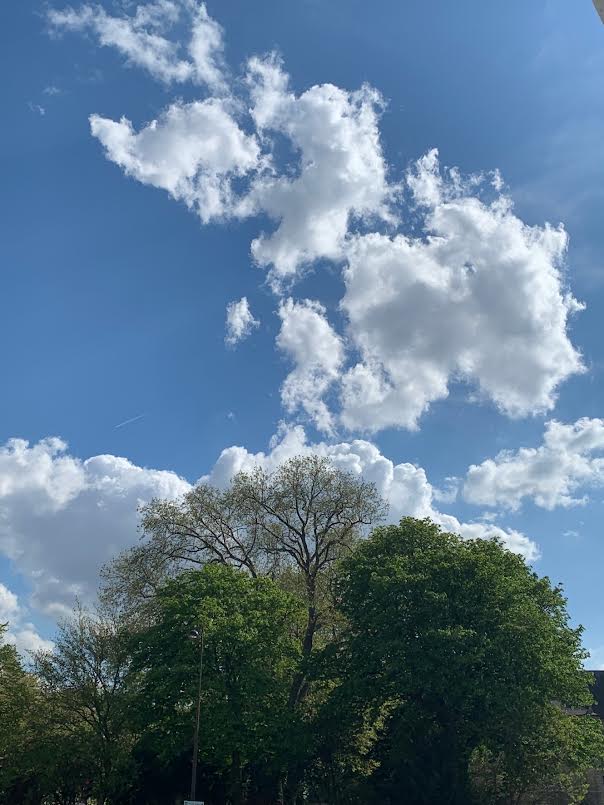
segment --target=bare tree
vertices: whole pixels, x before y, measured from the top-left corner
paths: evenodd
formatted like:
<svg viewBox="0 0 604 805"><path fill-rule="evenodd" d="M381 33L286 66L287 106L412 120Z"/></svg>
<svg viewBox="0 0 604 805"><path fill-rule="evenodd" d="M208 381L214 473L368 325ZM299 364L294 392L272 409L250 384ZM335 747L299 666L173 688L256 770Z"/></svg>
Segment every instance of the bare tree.
<svg viewBox="0 0 604 805"><path fill-rule="evenodd" d="M327 459L313 455L292 458L270 474L259 468L250 473L241 473L234 478L230 492L238 512L260 544L270 566L292 565L299 570L304 580L307 609L307 622L302 641L303 657L309 656L312 650L314 637L320 622L319 587L321 576L371 525L382 519L385 513L385 505L373 485L349 473L336 468ZM292 707L306 691L302 670L292 689Z"/></svg>
<svg viewBox="0 0 604 805"><path fill-rule="evenodd" d="M122 601L122 608L153 598L158 585L185 567L216 562L247 570L252 576L265 575L279 577L286 568L294 568L302 577L308 617L302 640L303 655L309 657L320 620L320 583L327 570L368 528L385 517L386 507L374 485L336 467L327 458L312 455L291 458L271 473L260 468L237 474L226 489L220 490L206 484L199 484L179 501L154 500L141 510L143 539L139 545L120 557L104 570L104 596ZM302 677L292 689L292 707L304 693L305 685Z"/></svg>

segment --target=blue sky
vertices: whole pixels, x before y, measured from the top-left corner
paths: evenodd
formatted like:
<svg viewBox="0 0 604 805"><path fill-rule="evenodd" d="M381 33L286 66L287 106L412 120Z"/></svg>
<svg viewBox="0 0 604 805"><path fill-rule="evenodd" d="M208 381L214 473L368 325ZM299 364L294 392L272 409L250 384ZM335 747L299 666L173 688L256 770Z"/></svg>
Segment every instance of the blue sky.
<svg viewBox="0 0 604 805"><path fill-rule="evenodd" d="M136 505L154 494L177 495L202 475L219 484L234 470L260 460L268 466L293 452L314 448L379 482L394 515L429 514L470 536L499 534L566 589L574 621L583 623L595 665L604 663L604 618L599 601L604 437L601 318L604 306L603 227L604 30L589 0L491 3L335 2L159 2L64 6L25 1L2 4L3 101L0 265L4 391L0 403L0 615L11 616L13 638L24 648L52 635L54 619L69 608L74 596L91 597L100 563L136 539ZM227 305L238 315L232 344L225 344ZM196 55L188 44L194 29L203 47ZM210 213L211 193L219 186L219 210ZM115 45L116 20L125 39Z"/></svg>

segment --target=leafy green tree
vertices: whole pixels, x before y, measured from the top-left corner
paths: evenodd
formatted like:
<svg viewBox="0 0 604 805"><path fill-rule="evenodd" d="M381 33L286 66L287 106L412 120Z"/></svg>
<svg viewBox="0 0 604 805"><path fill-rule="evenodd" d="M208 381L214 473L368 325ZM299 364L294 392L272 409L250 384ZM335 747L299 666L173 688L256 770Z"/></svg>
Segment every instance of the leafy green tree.
<svg viewBox="0 0 604 805"><path fill-rule="evenodd" d="M287 589L296 591L305 605L306 621L298 630L302 657L297 671L291 679L288 703L294 723L305 712L314 647L332 639L337 622L331 602L330 583L333 566L371 526L383 519L387 508L373 485L332 465L328 459L311 455L291 458L271 473L260 469L237 474L224 490L205 484L198 485L179 502L155 500L143 508L141 525L146 539L107 567L104 572L104 598L127 612L134 612L137 620L151 622L154 598L161 583L185 569L217 563L244 570L253 578L267 576L282 582ZM296 800L304 772L305 760L301 755L288 772L287 799L292 802Z"/></svg>
<svg viewBox="0 0 604 805"><path fill-rule="evenodd" d="M564 595L545 578L540 578L519 558L494 541L468 540L443 532L434 523L405 518L400 525L380 528L341 563L337 587L338 603L349 624L337 653L341 682L332 697L339 712L348 712L344 751L366 718L369 708L387 718L366 755L380 764L372 776L378 801L416 803L471 803L470 764L479 748L506 759L509 777L514 765L528 772L535 755L555 751L572 776L572 759L587 734L601 738L602 727L592 719L570 722L558 707L554 722L552 702L573 708L587 706L591 698L582 665L581 630L570 627Z"/></svg>
<svg viewBox="0 0 604 805"><path fill-rule="evenodd" d="M78 753L73 756L68 746L79 746L89 768L85 777L92 781L92 792L100 805L106 802L117 803L132 772L131 751L132 740L129 732L128 705L124 684L129 665L129 656L120 624L110 618L91 614L78 608L72 618L63 622L60 626L54 650L36 653L34 668L42 690L49 713L46 730L64 751L64 760L78 762ZM61 754L57 753L57 760L61 762Z"/></svg>
<svg viewBox="0 0 604 805"><path fill-rule="evenodd" d="M497 805L512 805L564 801L572 805L582 803L588 791L588 773L602 768L604 760L604 737L600 720L588 714L569 713L554 704L549 704L532 713L525 713L516 736L516 741L497 753L482 746L476 750L471 759L472 785L477 801Z"/></svg>
<svg viewBox="0 0 604 805"><path fill-rule="evenodd" d="M130 683L145 751L155 754L166 766L191 752L198 679L199 643L188 639L192 630L203 631L204 644L200 744L204 788L214 787L214 799L218 801L221 784L228 802L240 803L258 798L259 802L277 801L279 784L295 743L295 727L287 703L292 679L299 666L300 644L295 633L300 624L302 612L299 603L268 578L253 578L250 574L222 565L207 565L200 571L184 572L157 591L155 624L135 635Z"/></svg>
<svg viewBox="0 0 604 805"><path fill-rule="evenodd" d="M218 563L245 570L253 577L266 576L277 578L294 570L301 580L300 590L307 607L307 622L301 638L304 656L310 655L316 633L322 626L320 604L324 599L324 578L333 564L351 548L355 540L383 518L386 508L373 485L335 467L327 459L312 455L292 458L270 473L259 468L237 474L225 490L201 483L179 501L154 500L142 509L141 525L146 539L107 567L104 572L104 598L127 609L153 597L161 584L184 569ZM292 703L296 702L305 691L305 678L299 677L291 691Z"/></svg>
<svg viewBox="0 0 604 805"><path fill-rule="evenodd" d="M30 781L25 781L23 767L21 762L22 754L27 743L29 718L37 703L38 693L34 680L24 669L15 646L5 643L7 624L0 624L0 802L11 802L16 793L30 787Z"/></svg>

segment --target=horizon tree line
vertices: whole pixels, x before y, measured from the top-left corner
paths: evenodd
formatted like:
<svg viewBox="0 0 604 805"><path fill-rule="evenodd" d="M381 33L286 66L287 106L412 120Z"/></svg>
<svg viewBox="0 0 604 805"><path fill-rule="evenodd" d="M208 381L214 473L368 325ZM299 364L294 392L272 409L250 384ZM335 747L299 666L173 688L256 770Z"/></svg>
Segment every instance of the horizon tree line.
<svg viewBox="0 0 604 805"><path fill-rule="evenodd" d="M153 500L141 510L142 540L104 568L98 605L92 612L79 608L60 625L54 651L35 653L28 668L0 635L0 804L73 805L86 800L101 805L156 805L181 802L188 789L197 691L198 646L188 638L193 629L204 630L204 654L197 792L207 805L427 803L547 803L557 796L579 803L587 791L589 769L604 767L604 729L598 719L586 713L592 701L579 628L571 627L564 592L496 541L464 540L427 520L404 518L399 525L382 525L388 508L374 486L314 455L292 458L270 473L259 469L237 474L225 490L201 483L178 501Z"/></svg>

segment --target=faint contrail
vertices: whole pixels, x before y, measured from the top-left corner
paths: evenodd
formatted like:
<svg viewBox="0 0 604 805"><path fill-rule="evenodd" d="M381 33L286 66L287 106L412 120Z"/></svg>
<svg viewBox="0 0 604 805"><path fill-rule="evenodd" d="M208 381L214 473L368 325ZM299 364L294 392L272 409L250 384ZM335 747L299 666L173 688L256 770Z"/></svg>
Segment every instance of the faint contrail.
<svg viewBox="0 0 604 805"><path fill-rule="evenodd" d="M135 422L141 419L145 416L145 414L141 414L139 415L134 417L126 420L114 426L114 429L118 429Z"/></svg>

